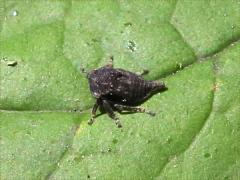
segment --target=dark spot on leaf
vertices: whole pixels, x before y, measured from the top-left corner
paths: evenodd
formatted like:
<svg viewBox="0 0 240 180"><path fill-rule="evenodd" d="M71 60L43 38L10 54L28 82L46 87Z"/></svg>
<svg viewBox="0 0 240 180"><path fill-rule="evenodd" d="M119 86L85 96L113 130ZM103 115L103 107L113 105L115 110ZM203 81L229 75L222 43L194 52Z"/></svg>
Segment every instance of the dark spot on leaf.
<svg viewBox="0 0 240 180"><path fill-rule="evenodd" d="M99 42L99 40L95 38L94 39L93 37L92 42Z"/></svg>
<svg viewBox="0 0 240 180"><path fill-rule="evenodd" d="M132 23L131 22L128 22L124 23L124 26L132 26Z"/></svg>
<svg viewBox="0 0 240 180"><path fill-rule="evenodd" d="M17 61L9 61L7 64L8 66L12 66L13 67L17 65L18 64Z"/></svg>
<svg viewBox="0 0 240 180"><path fill-rule="evenodd" d="M224 180L229 180L230 178L228 176L224 176Z"/></svg>
<svg viewBox="0 0 240 180"><path fill-rule="evenodd" d="M204 153L204 157L207 158L208 158L212 155L209 153Z"/></svg>
<svg viewBox="0 0 240 180"><path fill-rule="evenodd" d="M174 140L170 137L167 138L167 143L169 144Z"/></svg>
<svg viewBox="0 0 240 180"><path fill-rule="evenodd" d="M112 141L114 144L118 143L118 140L117 139L113 139Z"/></svg>
<svg viewBox="0 0 240 180"><path fill-rule="evenodd" d="M147 144L150 144L152 141L151 140L147 140Z"/></svg>

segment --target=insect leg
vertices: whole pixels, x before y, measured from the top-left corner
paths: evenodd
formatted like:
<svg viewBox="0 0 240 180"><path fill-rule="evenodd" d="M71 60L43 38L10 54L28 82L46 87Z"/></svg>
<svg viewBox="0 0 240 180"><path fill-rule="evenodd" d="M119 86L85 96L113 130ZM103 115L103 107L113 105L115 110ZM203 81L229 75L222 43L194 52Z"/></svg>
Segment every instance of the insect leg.
<svg viewBox="0 0 240 180"><path fill-rule="evenodd" d="M113 119L114 120L116 124L119 128L122 127L122 126L119 119L115 114L111 106L107 100L103 100L103 107L107 113L109 117Z"/></svg>
<svg viewBox="0 0 240 180"><path fill-rule="evenodd" d="M99 106L98 102L97 100L92 109L92 116L90 120L88 122L89 125L92 125L94 123L96 115L96 112Z"/></svg>
<svg viewBox="0 0 240 180"><path fill-rule="evenodd" d="M150 111L146 111L144 108L140 107L125 106L124 105L116 104L115 103L114 107L121 112L124 111L132 112L139 113L137 112L142 113L144 113L148 114L152 116L155 116L155 113Z"/></svg>

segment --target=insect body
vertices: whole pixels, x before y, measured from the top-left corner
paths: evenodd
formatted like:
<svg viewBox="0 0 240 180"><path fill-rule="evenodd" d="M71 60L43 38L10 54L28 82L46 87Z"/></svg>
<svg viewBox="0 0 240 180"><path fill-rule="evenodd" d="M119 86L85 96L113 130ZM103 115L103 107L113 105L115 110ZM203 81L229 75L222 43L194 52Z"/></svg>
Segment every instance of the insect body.
<svg viewBox="0 0 240 180"><path fill-rule="evenodd" d="M122 126L117 116L115 115L114 110L116 110L120 112L124 111L133 112L144 112L154 116L154 113L146 111L140 107L135 107L155 93L166 89L165 83L158 81L147 81L142 78L142 76L122 69L114 69L112 63L98 69L93 70L87 74L91 93L96 98L96 102L92 110L92 117L88 124L93 124L96 115L97 107L101 106L108 114L112 119L114 119L118 127L122 127Z"/></svg>

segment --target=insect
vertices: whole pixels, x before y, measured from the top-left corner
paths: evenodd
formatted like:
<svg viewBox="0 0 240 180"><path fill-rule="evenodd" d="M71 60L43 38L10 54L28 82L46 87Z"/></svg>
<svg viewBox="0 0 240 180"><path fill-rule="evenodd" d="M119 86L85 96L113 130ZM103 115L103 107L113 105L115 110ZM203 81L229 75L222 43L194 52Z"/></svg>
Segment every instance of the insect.
<svg viewBox="0 0 240 180"><path fill-rule="evenodd" d="M148 81L143 79L142 76L148 72L146 71L140 75L121 69L117 69L113 68L113 57L111 57L110 62L106 65L98 69L95 69L86 74L89 82L90 90L92 94L96 99L96 101L92 109L92 116L88 123L90 125L94 123L96 116L96 112L99 107L107 113L109 117L113 119L118 127L122 127L121 123L119 119L115 114L114 111L117 111L121 113L125 111L130 112L137 112L146 113L153 116L155 115L152 111L146 111L144 108L136 106L143 102L156 92L162 91L167 89L164 83L160 81Z"/></svg>

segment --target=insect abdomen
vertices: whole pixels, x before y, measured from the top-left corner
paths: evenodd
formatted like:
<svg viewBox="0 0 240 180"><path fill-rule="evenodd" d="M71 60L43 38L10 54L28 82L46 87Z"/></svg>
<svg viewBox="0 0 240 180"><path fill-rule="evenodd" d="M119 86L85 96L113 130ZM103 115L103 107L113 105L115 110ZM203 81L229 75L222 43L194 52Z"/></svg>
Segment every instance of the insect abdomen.
<svg viewBox="0 0 240 180"><path fill-rule="evenodd" d="M163 90L165 87L164 83L163 83L159 81L147 81L140 79L134 81L134 85L131 87L135 88L133 89L131 95L131 100L133 104L136 103L140 102L146 99L148 96L157 91Z"/></svg>

